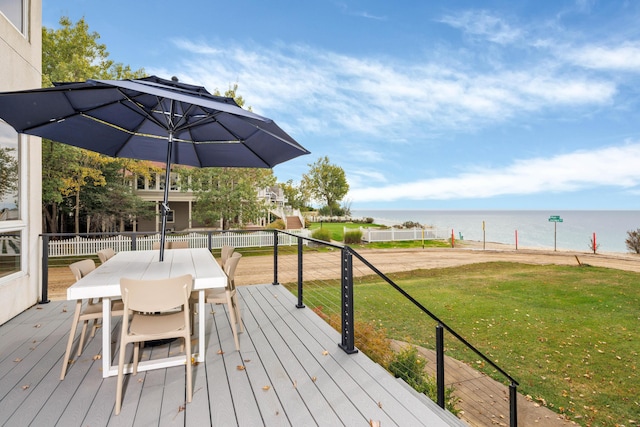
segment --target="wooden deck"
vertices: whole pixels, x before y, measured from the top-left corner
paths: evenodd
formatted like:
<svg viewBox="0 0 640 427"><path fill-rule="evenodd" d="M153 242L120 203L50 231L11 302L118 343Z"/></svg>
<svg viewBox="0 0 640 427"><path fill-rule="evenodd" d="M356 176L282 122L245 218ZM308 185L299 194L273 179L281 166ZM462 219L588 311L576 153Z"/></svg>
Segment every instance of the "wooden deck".
<svg viewBox="0 0 640 427"><path fill-rule="evenodd" d="M58 379L74 306L66 300L33 307L0 327L0 425L5 426L166 426L311 426L370 426L456 426L464 423L407 387L361 353L348 355L339 348L340 336L308 308L296 309L294 297L282 286L257 285L239 288L245 333L240 335L241 351L236 352L224 305L207 306L213 313L207 317L208 339L206 361L194 367L194 393L192 402L185 405L184 368L179 367L143 372L125 379L125 398L121 414L114 416L116 377L103 379L101 373L101 344L99 334L87 344L82 356L71 365L64 381ZM150 358L162 356L175 350L168 344L145 349L143 357ZM116 322L111 333L116 342L120 322Z"/></svg>

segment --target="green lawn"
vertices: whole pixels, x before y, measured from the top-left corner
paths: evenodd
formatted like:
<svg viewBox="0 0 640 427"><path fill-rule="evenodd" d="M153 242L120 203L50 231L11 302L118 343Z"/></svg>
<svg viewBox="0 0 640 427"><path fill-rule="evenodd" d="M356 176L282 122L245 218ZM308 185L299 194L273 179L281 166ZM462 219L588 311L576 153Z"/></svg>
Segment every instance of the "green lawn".
<svg viewBox="0 0 640 427"><path fill-rule="evenodd" d="M416 271L393 276L393 280L442 320L519 381L519 391L586 426L640 425L640 379L638 373L640 345L640 274L596 267L540 266L509 263L488 263L452 268ZM434 323L381 279L357 280L355 295L356 320L369 322L386 329L390 337L433 348L434 340ZM305 303L313 307L315 297L326 313L340 307L338 290L327 292L334 284L305 286ZM450 335L446 334L447 353L481 369L477 356L463 351Z"/></svg>

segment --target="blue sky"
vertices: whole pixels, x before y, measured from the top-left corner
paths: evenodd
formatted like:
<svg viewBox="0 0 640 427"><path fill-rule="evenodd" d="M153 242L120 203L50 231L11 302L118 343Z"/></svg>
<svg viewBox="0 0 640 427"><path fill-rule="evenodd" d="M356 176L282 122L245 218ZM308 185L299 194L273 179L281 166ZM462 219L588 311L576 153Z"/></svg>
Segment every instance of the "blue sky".
<svg viewBox="0 0 640 427"><path fill-rule="evenodd" d="M271 118L313 153L280 165L273 169L279 181L298 180L323 155L344 169L351 189L345 200L355 209L640 209L640 2L607 0L545 1L449 1L213 0L134 2L118 0L43 0L43 25L57 29L60 16L69 16L74 22L83 16L91 30L99 33L113 60L167 78L176 75L180 80L223 91L234 84L254 112Z"/></svg>

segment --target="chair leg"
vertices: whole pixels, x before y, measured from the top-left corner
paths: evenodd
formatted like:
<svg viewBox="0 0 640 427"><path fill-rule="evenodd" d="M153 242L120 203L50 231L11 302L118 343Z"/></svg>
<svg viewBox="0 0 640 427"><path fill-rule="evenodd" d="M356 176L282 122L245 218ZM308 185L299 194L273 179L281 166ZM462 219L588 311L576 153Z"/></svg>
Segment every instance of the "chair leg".
<svg viewBox="0 0 640 427"><path fill-rule="evenodd" d="M115 414L119 415L121 410L123 389L124 367L124 361L125 355L126 343L121 341L119 354L118 369L117 387L116 394L116 401Z"/></svg>
<svg viewBox="0 0 640 427"><path fill-rule="evenodd" d="M239 325L239 332L242 333L244 332L244 327L242 321L239 304L237 293L237 292L234 295L232 300L233 300L236 317L236 320Z"/></svg>
<svg viewBox="0 0 640 427"><path fill-rule="evenodd" d="M68 340L66 351L63 360L63 364L61 373L60 380L64 380L69 362L69 359L74 338L81 311L82 301L78 300L76 303L76 307L73 318Z"/></svg>
<svg viewBox="0 0 640 427"><path fill-rule="evenodd" d="M238 352L240 349L236 321L235 308L234 310L232 298L228 293L227 295L227 302L230 320L232 330L234 338L236 349Z"/></svg>
<svg viewBox="0 0 640 427"><path fill-rule="evenodd" d="M133 375L137 375L137 371L139 359L139 356L140 342L135 342L134 345L133 365L132 373Z"/></svg>
<svg viewBox="0 0 640 427"><path fill-rule="evenodd" d="M84 320L79 343L77 354L78 357L81 356L83 350L88 324L89 320Z"/></svg>
<svg viewBox="0 0 640 427"><path fill-rule="evenodd" d="M192 361L191 346L191 342L190 337L186 336L184 340L185 349L186 355L186 363L187 397L187 401L189 404L192 400Z"/></svg>

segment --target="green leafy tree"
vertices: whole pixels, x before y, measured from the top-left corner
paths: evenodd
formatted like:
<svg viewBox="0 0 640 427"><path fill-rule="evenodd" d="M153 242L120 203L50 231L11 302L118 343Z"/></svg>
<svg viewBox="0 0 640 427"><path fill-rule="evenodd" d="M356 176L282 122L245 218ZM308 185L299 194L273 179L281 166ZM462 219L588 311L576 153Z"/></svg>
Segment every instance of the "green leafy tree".
<svg viewBox="0 0 640 427"><path fill-rule="evenodd" d="M318 159L315 163L307 165L310 167L309 172L303 175L301 185L305 192L318 201L324 202L328 208L330 217L335 213L333 212L339 209L339 201L348 193L349 187L344 170L340 167L330 163L329 158L326 156Z"/></svg>
<svg viewBox="0 0 640 427"><path fill-rule="evenodd" d="M310 199L309 195L305 193L301 185L295 185L291 179L286 182L279 184L283 191L284 195L287 199L289 205L294 209L303 209L307 208Z"/></svg>
<svg viewBox="0 0 640 427"><path fill-rule="evenodd" d="M235 226L240 227L252 222L266 214L268 207L266 203L257 199L258 189L273 185L276 181L271 169L243 168L205 168L199 169L177 168L181 181L188 180L190 188L195 192L196 200L193 209L193 219L208 226L216 227L221 219L225 230Z"/></svg>
<svg viewBox="0 0 640 427"><path fill-rule="evenodd" d="M138 176L144 176L148 178L154 171L149 169L143 162L139 162L128 159L118 158L102 164L100 168L105 180L105 186L86 186L84 193L84 215L86 215L86 226L88 232L95 231L103 232L124 231L126 224L130 224L134 219L148 219L154 217L153 202L144 201L133 193L133 180Z"/></svg>
<svg viewBox="0 0 640 427"><path fill-rule="evenodd" d="M53 82L83 81L89 79L117 79L142 77L145 73L143 69L132 71L130 67L109 59L106 46L98 41L100 37L97 32L91 32L83 18L74 23L67 17L61 17L59 29L42 28L43 63L42 86L47 87L52 86ZM42 195L43 211L43 230L57 233L61 213L71 206L75 215L75 229L79 232L80 214L87 205L81 198L87 193L83 189L88 186L106 188L101 168L108 160L86 162L88 156L81 149L43 139L43 191Z"/></svg>

